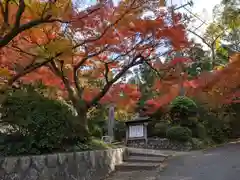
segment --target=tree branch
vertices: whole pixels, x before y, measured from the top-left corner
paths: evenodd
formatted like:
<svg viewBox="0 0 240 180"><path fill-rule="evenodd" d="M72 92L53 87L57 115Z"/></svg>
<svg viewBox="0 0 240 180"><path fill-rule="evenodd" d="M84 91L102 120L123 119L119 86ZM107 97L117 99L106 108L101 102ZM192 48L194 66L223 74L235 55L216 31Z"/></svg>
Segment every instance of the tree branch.
<svg viewBox="0 0 240 180"><path fill-rule="evenodd" d="M84 89L80 87L80 83L78 77L78 73L79 69L88 59L96 56L100 54L106 50L109 46L108 44L107 46L106 46L97 52L91 54L85 57L73 67L73 72L74 76L73 74L74 82L75 86L78 92L79 98L81 95L83 90Z"/></svg>
<svg viewBox="0 0 240 180"><path fill-rule="evenodd" d="M17 29L13 29L11 32L4 36L5 37L0 40L0 48L1 48L6 45L16 36L20 33L26 30L43 23L49 23L58 22L65 23L69 23L69 21L65 21L58 19L50 19L51 17L50 15L45 18L46 19L41 19L35 20L21 26ZM96 38L87 40L88 41L83 41L85 42L74 46L73 49L75 49L85 43L87 43L95 41L99 39L105 35L108 29L109 29L119 22L130 10L127 10L123 15L112 24L108 26L100 36ZM84 64L84 63L88 58L96 56L98 54L100 54L100 51L99 53L93 54L82 60L75 68L79 67ZM101 8L95 8L79 19L82 19L86 17L90 14L100 9ZM131 4L132 5L135 1Z"/></svg>
<svg viewBox="0 0 240 180"><path fill-rule="evenodd" d="M16 16L14 28L18 28L20 25L20 23L21 17L25 9L25 4L24 0L20 0L19 2L19 6L17 11Z"/></svg>
<svg viewBox="0 0 240 180"><path fill-rule="evenodd" d="M0 2L0 6L2 17L4 17L4 12L5 14L4 8L1 0Z"/></svg>
<svg viewBox="0 0 240 180"><path fill-rule="evenodd" d="M211 46L215 46L214 45L219 37L224 34L224 31L218 35L217 36L213 41L211 44Z"/></svg>
<svg viewBox="0 0 240 180"><path fill-rule="evenodd" d="M35 57L37 56L37 54L33 54L25 51L19 47L15 45L13 45L11 46L19 52L30 56Z"/></svg>
<svg viewBox="0 0 240 180"><path fill-rule="evenodd" d="M7 84L8 86L12 86L12 84L20 78L29 73L39 68L40 67L41 67L52 61L54 59L50 59L41 63L37 63L33 65L29 66L25 68L23 68L25 69L14 76L10 79L9 79Z"/></svg>
<svg viewBox="0 0 240 180"><path fill-rule="evenodd" d="M98 55L102 53L106 50L108 50L106 49L110 46L108 45L105 46L105 47L100 50L85 57L79 62L74 66L74 70L76 70L80 68L86 61L87 60L90 58L91 58Z"/></svg>
<svg viewBox="0 0 240 180"><path fill-rule="evenodd" d="M69 94L69 98L71 99L73 103L76 103L76 99L75 98L74 93L69 82L69 79L64 75L63 68L63 63L59 62L61 63L60 66L61 66L60 69L59 69L54 61L52 61L50 62L52 69L50 69L54 71L54 75L55 74L61 78Z"/></svg>
<svg viewBox="0 0 240 180"><path fill-rule="evenodd" d="M8 18L9 14L9 4L10 0L6 0L5 8L4 17L3 15L4 19L4 23L8 25L9 25L9 16Z"/></svg>
<svg viewBox="0 0 240 180"><path fill-rule="evenodd" d="M50 15L48 16L44 19L38 19L22 25L18 27L15 27L7 34L0 40L0 48L4 47L6 45L14 38L20 33L35 26L45 23L50 23L52 22L48 20L52 17Z"/></svg>
<svg viewBox="0 0 240 180"><path fill-rule="evenodd" d="M212 46L208 43L207 42L203 37L193 31L189 29L186 30L190 32L202 40L202 42L208 46L210 49L211 47Z"/></svg>
<svg viewBox="0 0 240 180"><path fill-rule="evenodd" d="M159 78L163 78L162 77L158 70L153 67L150 63L146 61L145 63L157 74Z"/></svg>
<svg viewBox="0 0 240 180"><path fill-rule="evenodd" d="M74 48L76 48L82 46L84 44L93 42L98 40L102 38L108 31L110 29L122 20L126 14L127 14L133 9L131 8L136 1L137 0L133 0L133 1L130 6L129 9L126 10L120 17L121 18L119 18L113 23L106 27L102 33L98 37L84 40L84 41L74 46Z"/></svg>
<svg viewBox="0 0 240 180"><path fill-rule="evenodd" d="M105 69L104 75L106 83L107 85L109 82L108 76L109 70L108 63L104 63Z"/></svg>
<svg viewBox="0 0 240 180"><path fill-rule="evenodd" d="M20 72L15 75L11 78L9 79L7 84L8 86L12 86L12 84L20 78L29 73L41 67L46 65L52 61L59 56L63 54L61 53L56 54L55 56L48 59L47 60L40 63L31 64L27 66Z"/></svg>
<svg viewBox="0 0 240 180"><path fill-rule="evenodd" d="M87 104L88 108L93 106L97 104L102 97L104 97L104 96L115 82L121 78L130 68L140 64L142 63L144 59L141 55L138 55L132 60L133 61L126 66L124 67L123 68L112 80L105 84L105 85L99 94L95 96L91 102ZM138 61L136 60L141 59Z"/></svg>
<svg viewBox="0 0 240 180"><path fill-rule="evenodd" d="M77 19L77 21L79 21L87 17L93 13L100 9L100 7L99 7L89 10L85 10L88 12L86 14ZM73 22L70 20L69 21L58 19L52 19L48 21L51 22L55 22L66 23L64 24L69 23Z"/></svg>
<svg viewBox="0 0 240 180"><path fill-rule="evenodd" d="M61 78L67 91L68 91L69 97L69 98L72 102L78 113L80 116L81 110L86 110L86 107L84 103L80 103L79 99L77 99L71 86L69 79L64 75L63 68L63 63L61 63L61 65L60 69L59 69L54 61L51 61L51 63L52 69L55 74Z"/></svg>

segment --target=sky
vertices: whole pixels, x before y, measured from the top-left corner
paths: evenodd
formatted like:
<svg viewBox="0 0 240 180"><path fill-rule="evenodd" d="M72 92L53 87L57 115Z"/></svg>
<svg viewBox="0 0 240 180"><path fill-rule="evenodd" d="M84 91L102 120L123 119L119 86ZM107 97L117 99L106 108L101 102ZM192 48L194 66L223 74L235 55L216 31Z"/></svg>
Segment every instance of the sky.
<svg viewBox="0 0 240 180"><path fill-rule="evenodd" d="M198 29L197 33L201 35L205 31L207 24L211 23L213 14L212 13L214 6L221 3L221 0L193 0L194 5L192 6L194 7L187 6L187 10L188 9L195 14L202 20L206 22L206 24L205 24ZM179 6L187 3L188 1L188 0L167 0L169 6L170 3L171 5L171 1L172 1L172 4ZM195 27L197 27L203 23L199 20L195 20L197 21L192 24ZM200 42L200 39L196 38L192 35L192 36L190 35L191 39L193 36L196 40L196 41ZM180 12L184 12L187 13L187 11L182 8Z"/></svg>
<svg viewBox="0 0 240 180"><path fill-rule="evenodd" d="M191 9L194 11L192 12L198 13L203 19L207 20L211 20L212 14L212 10L216 4L218 4L222 1L220 0L193 0L194 5L193 6ZM187 0L172 0L173 4L182 5L180 4L185 4L189 1ZM171 0L167 0L168 3L171 3Z"/></svg>

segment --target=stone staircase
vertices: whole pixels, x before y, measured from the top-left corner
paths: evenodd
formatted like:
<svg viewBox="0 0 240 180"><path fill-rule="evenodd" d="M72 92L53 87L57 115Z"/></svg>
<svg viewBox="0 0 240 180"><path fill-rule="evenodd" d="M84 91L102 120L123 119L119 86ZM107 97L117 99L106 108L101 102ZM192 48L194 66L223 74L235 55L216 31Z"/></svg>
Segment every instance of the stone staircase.
<svg viewBox="0 0 240 180"><path fill-rule="evenodd" d="M152 170L157 168L164 164L165 161L168 157L168 155L163 154L159 152L160 153L152 152L151 150L141 149L128 149L127 152L126 157L124 157L124 162L121 164L116 166L115 169L119 171L119 170L123 171L142 170Z"/></svg>
<svg viewBox="0 0 240 180"><path fill-rule="evenodd" d="M136 179L141 180L154 179L155 176L157 176L157 172L159 172L166 167L167 163L166 164L167 159L172 155L169 153L162 153L161 151L157 150L142 149L132 148L128 148L122 164L115 166L115 171L105 180L123 180Z"/></svg>

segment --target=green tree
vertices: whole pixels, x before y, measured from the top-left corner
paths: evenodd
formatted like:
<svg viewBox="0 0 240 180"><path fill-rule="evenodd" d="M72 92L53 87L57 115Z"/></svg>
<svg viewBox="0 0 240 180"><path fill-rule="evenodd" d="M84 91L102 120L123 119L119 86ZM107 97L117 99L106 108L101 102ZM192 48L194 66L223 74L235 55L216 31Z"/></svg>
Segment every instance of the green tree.
<svg viewBox="0 0 240 180"><path fill-rule="evenodd" d="M188 74L190 77L194 77L198 75L203 71L209 71L212 69L211 60L210 54L209 51L204 50L202 45L198 43L193 42L189 48L184 52L184 55L190 58L193 62L186 70Z"/></svg>
<svg viewBox="0 0 240 180"><path fill-rule="evenodd" d="M212 69L216 66L225 64L228 62L228 58L232 53L240 50L240 45L239 47L240 41L240 11L239 6L237 1L233 0L223 0L220 4L216 5L213 11L214 17L213 15L213 20L207 27L203 35L198 34L195 30L188 29L188 31L196 36L201 39L202 43L204 43L209 49L211 53Z"/></svg>
<svg viewBox="0 0 240 180"><path fill-rule="evenodd" d="M240 10L237 1L233 0L224 0L218 5L216 5L213 11L214 16L213 17L213 22L208 26L206 31L204 35L204 38L208 40L213 40L215 39L214 45L216 50L216 55L215 60L220 63L224 63L228 60L228 56L232 53L240 50L240 29L239 31L240 25Z"/></svg>

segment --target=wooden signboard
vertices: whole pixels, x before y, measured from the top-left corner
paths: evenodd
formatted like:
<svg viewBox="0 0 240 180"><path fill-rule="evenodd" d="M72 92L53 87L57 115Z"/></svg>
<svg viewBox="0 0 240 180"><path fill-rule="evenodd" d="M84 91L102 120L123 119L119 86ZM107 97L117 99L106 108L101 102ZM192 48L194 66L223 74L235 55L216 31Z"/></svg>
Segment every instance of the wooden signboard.
<svg viewBox="0 0 240 180"><path fill-rule="evenodd" d="M129 138L137 138L144 137L144 128L143 124L139 124L141 125L130 125L129 128Z"/></svg>

